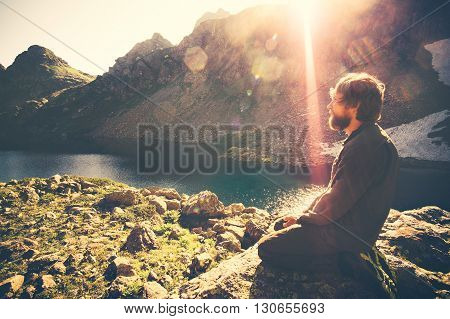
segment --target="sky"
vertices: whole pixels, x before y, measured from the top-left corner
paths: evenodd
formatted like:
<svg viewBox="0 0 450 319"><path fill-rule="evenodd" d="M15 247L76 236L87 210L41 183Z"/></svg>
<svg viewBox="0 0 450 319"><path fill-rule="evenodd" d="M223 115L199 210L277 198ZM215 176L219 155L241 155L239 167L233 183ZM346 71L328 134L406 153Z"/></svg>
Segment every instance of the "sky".
<svg viewBox="0 0 450 319"><path fill-rule="evenodd" d="M206 12L215 12L220 8L232 13L237 13L248 7L268 3L285 3L289 1L277 0L148 0L59 0L0 0L0 64L6 67L13 63L15 57L32 45L36 44L47 48L76 68L93 75L105 73L116 59L124 55L136 44L152 37L153 33L157 32L174 44L178 44L183 38L191 33L197 20Z"/></svg>

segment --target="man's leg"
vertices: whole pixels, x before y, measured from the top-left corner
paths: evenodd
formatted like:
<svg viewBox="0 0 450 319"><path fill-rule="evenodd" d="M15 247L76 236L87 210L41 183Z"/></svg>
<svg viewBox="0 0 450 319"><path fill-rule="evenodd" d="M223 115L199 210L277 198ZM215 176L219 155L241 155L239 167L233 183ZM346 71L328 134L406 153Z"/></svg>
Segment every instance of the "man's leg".
<svg viewBox="0 0 450 319"><path fill-rule="evenodd" d="M297 224L289 227L269 234L260 239L258 249L258 256L264 261L277 266L292 269L300 269L311 261L311 257L316 256L330 255L336 253L336 248L327 241L326 233L321 226L309 225L301 225Z"/></svg>

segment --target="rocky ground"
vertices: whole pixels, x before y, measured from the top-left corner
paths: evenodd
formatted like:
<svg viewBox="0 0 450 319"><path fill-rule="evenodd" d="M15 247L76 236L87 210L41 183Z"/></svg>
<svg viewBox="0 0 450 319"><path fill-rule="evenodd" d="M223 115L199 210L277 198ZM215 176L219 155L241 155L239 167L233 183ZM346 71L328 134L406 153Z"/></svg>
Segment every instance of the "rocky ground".
<svg viewBox="0 0 450 319"><path fill-rule="evenodd" d="M342 254L311 262L309 267L295 272L276 269L260 262L255 244L259 238L271 229L275 216L263 210L238 204L224 206L213 192L205 191L193 195L179 194L175 189L153 187L138 189L109 180L56 175L48 179L32 178L0 184L0 296L4 298L318 298L446 298L450 297L449 213L434 206L406 212L391 211L376 247L369 253L358 255Z"/></svg>

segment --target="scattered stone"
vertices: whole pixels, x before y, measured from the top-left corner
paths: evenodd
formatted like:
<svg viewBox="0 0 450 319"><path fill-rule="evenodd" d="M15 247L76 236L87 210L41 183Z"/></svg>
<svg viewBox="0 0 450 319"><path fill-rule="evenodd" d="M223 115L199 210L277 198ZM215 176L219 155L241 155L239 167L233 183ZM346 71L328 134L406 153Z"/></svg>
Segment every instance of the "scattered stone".
<svg viewBox="0 0 450 319"><path fill-rule="evenodd" d="M20 296L21 299L31 299L33 298L36 291L36 288L33 286L28 286L22 293Z"/></svg>
<svg viewBox="0 0 450 319"><path fill-rule="evenodd" d="M54 264L59 261L60 261L60 257L58 255L54 254L48 254L50 255L45 255L37 258L33 260L28 264L27 271L29 273L39 273L44 270L47 269Z"/></svg>
<svg viewBox="0 0 450 319"><path fill-rule="evenodd" d="M22 258L26 259L30 259L39 254L39 251L35 249L30 249L26 251L22 256Z"/></svg>
<svg viewBox="0 0 450 319"><path fill-rule="evenodd" d="M210 264L212 263L213 259L210 254L209 254L205 252L194 257L190 266L189 267L191 276L195 276L206 271Z"/></svg>
<svg viewBox="0 0 450 319"><path fill-rule="evenodd" d="M56 282L54 281L54 277L51 275L42 275L38 281L38 285L40 289L45 290L50 289L56 287Z"/></svg>
<svg viewBox="0 0 450 319"><path fill-rule="evenodd" d="M213 231L219 234L221 234L225 232L226 230L224 223L223 223L219 222L221 223L216 223L212 228Z"/></svg>
<svg viewBox="0 0 450 319"><path fill-rule="evenodd" d="M180 201L175 199L171 200L167 200L165 201L168 210L179 210L181 207Z"/></svg>
<svg viewBox="0 0 450 319"><path fill-rule="evenodd" d="M153 187L149 187L144 189L140 192L145 196L154 195L158 196L162 196L170 200L176 200L180 201L181 197L177 191L173 188L167 188Z"/></svg>
<svg viewBox="0 0 450 319"><path fill-rule="evenodd" d="M241 203L234 203L232 204L231 204L225 208L225 211L227 211L227 215L231 215L232 216L237 215L243 212L245 208L245 206Z"/></svg>
<svg viewBox="0 0 450 319"><path fill-rule="evenodd" d="M242 241L244 236L245 230L243 227L241 227L230 225L231 226L226 226L226 231L230 232L240 241Z"/></svg>
<svg viewBox="0 0 450 319"><path fill-rule="evenodd" d="M65 274L66 272L66 266L61 262L57 262L51 266L49 270L49 273L55 275L61 274Z"/></svg>
<svg viewBox="0 0 450 319"><path fill-rule="evenodd" d="M266 229L264 228L267 228L267 225L261 223L255 222L255 221L251 219L246 223L245 228L245 237L248 238L249 244L256 243L261 237L267 233Z"/></svg>
<svg viewBox="0 0 450 319"><path fill-rule="evenodd" d="M147 200L150 205L154 205L156 210L158 214L162 215L163 214L167 211L167 205L165 200L161 197L151 195L147 197Z"/></svg>
<svg viewBox="0 0 450 319"><path fill-rule="evenodd" d="M150 250L156 248L156 236L152 230L149 224L144 222L145 223L140 223L134 227L127 238L125 245L124 244L123 249L133 254L140 251L145 250Z"/></svg>
<svg viewBox="0 0 450 319"><path fill-rule="evenodd" d="M138 203L138 192L131 190L128 190L124 191L117 191L106 195L102 201L102 204L106 206L123 206L125 207L135 205Z"/></svg>
<svg viewBox="0 0 450 319"><path fill-rule="evenodd" d="M106 280L111 281L118 277L122 276L127 277L135 276L135 272L133 268L133 267L128 259L124 257L117 257L109 264L104 274Z"/></svg>
<svg viewBox="0 0 450 319"><path fill-rule="evenodd" d="M83 189L93 188L97 187L97 185L91 182L81 179L80 184L82 189L85 190Z"/></svg>
<svg viewBox="0 0 450 319"><path fill-rule="evenodd" d="M190 196L182 210L182 214L188 216L196 216L203 215L207 217L224 217L224 206L222 202L218 199L217 195L209 191L201 191L203 192Z"/></svg>
<svg viewBox="0 0 450 319"><path fill-rule="evenodd" d="M148 281L159 281L160 279L158 275L152 270L150 270L147 278Z"/></svg>
<svg viewBox="0 0 450 319"><path fill-rule="evenodd" d="M94 263L96 262L96 258L95 257L91 252L90 250L86 250L80 263Z"/></svg>
<svg viewBox="0 0 450 319"><path fill-rule="evenodd" d="M240 242L235 236L235 235L230 232L226 232L222 234L219 234L217 237L216 245L224 248L231 252L240 252L242 251Z"/></svg>
<svg viewBox="0 0 450 319"><path fill-rule="evenodd" d="M191 229L191 232L195 234L202 234L203 230L202 227L195 227Z"/></svg>
<svg viewBox="0 0 450 319"><path fill-rule="evenodd" d="M50 183L54 183L59 184L61 181L62 177L58 174L56 174L49 178Z"/></svg>
<svg viewBox="0 0 450 319"><path fill-rule="evenodd" d="M126 229L127 228L128 228L132 229L137 225L133 222L125 222Z"/></svg>
<svg viewBox="0 0 450 319"><path fill-rule="evenodd" d="M0 283L0 298L7 297L12 297L12 295L18 291L22 286L24 282L24 276L20 275L15 275L1 282Z"/></svg>
<svg viewBox="0 0 450 319"><path fill-rule="evenodd" d="M166 289L158 283L154 281L150 282L146 282L143 287L143 298L148 299L164 299L168 298L168 293Z"/></svg>
<svg viewBox="0 0 450 319"><path fill-rule="evenodd" d="M24 201L29 204L37 203L40 199L39 195L36 192L34 188L30 187L26 187L22 192L22 194L21 195Z"/></svg>
<svg viewBox="0 0 450 319"><path fill-rule="evenodd" d="M168 237L168 239L173 240L178 240L180 238L181 234L181 229L178 227L174 227L176 228L172 229Z"/></svg>
<svg viewBox="0 0 450 319"><path fill-rule="evenodd" d="M125 214L124 210L122 208L118 207L114 207L112 211L113 214L116 215L121 215Z"/></svg>
<svg viewBox="0 0 450 319"><path fill-rule="evenodd" d="M106 298L114 299L123 298L138 298L142 296L142 284L141 280L138 276L134 276L124 277L121 276L116 278L111 284L106 293ZM140 289L136 291L134 287L140 287Z"/></svg>

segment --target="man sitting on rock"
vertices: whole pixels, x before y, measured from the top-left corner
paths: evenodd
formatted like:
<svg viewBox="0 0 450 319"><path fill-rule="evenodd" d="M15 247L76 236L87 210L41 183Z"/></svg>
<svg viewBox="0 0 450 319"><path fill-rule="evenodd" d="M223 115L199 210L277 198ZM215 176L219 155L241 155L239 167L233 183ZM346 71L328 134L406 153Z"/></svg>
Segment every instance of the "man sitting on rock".
<svg viewBox="0 0 450 319"><path fill-rule="evenodd" d="M365 73L350 73L339 80L335 88L330 89L331 102L326 106L329 111L329 126L334 130L344 131L348 135L338 156L333 163L330 181L327 188L300 217L288 216L277 221L274 232L267 235L259 241L258 254L262 260L279 266L295 269L311 260L311 256L335 255L339 252L360 252L370 250L374 244L388 215L394 195L398 166L398 156L396 148L386 133L375 123L380 119L385 86L375 77Z"/></svg>

